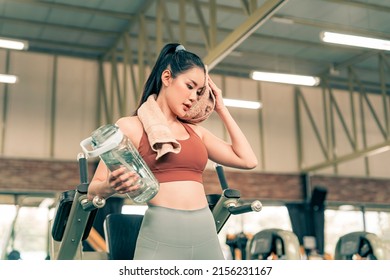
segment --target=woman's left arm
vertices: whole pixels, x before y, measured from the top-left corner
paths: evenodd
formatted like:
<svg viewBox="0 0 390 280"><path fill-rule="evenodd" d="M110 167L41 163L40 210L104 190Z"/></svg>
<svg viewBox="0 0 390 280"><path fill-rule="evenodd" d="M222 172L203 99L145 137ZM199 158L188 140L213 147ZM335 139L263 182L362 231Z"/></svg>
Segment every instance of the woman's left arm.
<svg viewBox="0 0 390 280"><path fill-rule="evenodd" d="M222 92L208 76L208 84L215 97L216 101L215 110L224 124L225 127L230 137L231 143L226 142L212 134L209 130L202 128L202 137L208 151L210 160L223 165L243 169L252 169L256 167L258 163L257 158L250 145L246 137L224 104L222 96Z"/></svg>

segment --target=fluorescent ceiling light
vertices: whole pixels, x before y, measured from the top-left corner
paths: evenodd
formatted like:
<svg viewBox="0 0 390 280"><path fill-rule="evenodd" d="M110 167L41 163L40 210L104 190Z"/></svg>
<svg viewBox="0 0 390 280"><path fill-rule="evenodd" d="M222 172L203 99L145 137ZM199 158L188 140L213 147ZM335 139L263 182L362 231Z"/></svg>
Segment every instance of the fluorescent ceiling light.
<svg viewBox="0 0 390 280"><path fill-rule="evenodd" d="M0 74L0 83L9 83L13 84L17 82L18 79L17 76L11 75Z"/></svg>
<svg viewBox="0 0 390 280"><path fill-rule="evenodd" d="M262 105L260 102L250 101L240 100L232 99L228 99L224 98L223 100L225 105L229 107L233 107L249 109L258 109L262 107Z"/></svg>
<svg viewBox="0 0 390 280"><path fill-rule="evenodd" d="M379 39L359 36L343 34L339 33L327 32L323 32L319 35L324 42L330 43L346 45L359 47L375 49L384 50L390 51L390 41L386 40Z"/></svg>
<svg viewBox="0 0 390 280"><path fill-rule="evenodd" d="M343 211L351 211L355 209L356 208L352 205L340 205L338 208L338 210Z"/></svg>
<svg viewBox="0 0 390 280"><path fill-rule="evenodd" d="M299 75L287 74L268 72L253 71L251 74L251 78L255 80L271 82L282 83L299 85L312 86L316 86L320 83L320 79L318 77L310 76Z"/></svg>
<svg viewBox="0 0 390 280"><path fill-rule="evenodd" d="M17 50L24 50L28 48L28 42L26 41L20 40L16 40L4 38L0 37L0 48L14 49Z"/></svg>

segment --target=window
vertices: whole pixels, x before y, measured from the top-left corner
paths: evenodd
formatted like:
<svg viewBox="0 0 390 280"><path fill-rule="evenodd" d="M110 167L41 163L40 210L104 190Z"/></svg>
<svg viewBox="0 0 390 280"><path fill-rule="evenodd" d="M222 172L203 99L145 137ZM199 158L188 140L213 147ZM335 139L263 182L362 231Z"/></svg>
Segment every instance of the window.
<svg viewBox="0 0 390 280"><path fill-rule="evenodd" d="M267 229L275 228L292 231L292 228L288 212L286 207L282 206L264 206L260 212L251 212L243 214L237 215L231 215L229 219L224 226L220 232L219 235L220 242L226 258L231 260L232 256L229 246L225 243L230 236L234 236L242 232L247 236L249 241L252 236L262 230Z"/></svg>
<svg viewBox="0 0 390 280"><path fill-rule="evenodd" d="M359 231L365 231L376 234L383 242L386 251L387 258L390 257L390 212L368 211L363 212L361 211L353 211L331 210L325 210L325 252L333 256L334 256L336 245L339 238L348 233Z"/></svg>
<svg viewBox="0 0 390 280"><path fill-rule="evenodd" d="M41 207L20 207L19 209L13 205L0 205L0 213L7 213L7 215L1 215L0 224L0 234L6 238L2 238L1 251L1 257L6 259L8 254L13 250L19 251L21 259L45 259L48 253L49 215L49 209Z"/></svg>

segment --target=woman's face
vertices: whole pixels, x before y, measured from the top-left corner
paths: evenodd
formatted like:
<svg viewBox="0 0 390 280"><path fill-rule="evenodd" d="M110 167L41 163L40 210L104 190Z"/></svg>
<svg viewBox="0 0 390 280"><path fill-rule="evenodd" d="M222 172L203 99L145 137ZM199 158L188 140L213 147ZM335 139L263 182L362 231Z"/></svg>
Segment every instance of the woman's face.
<svg viewBox="0 0 390 280"><path fill-rule="evenodd" d="M179 117L184 117L186 113L202 94L205 84L205 77L204 70L198 67L194 67L194 68L182 73L175 78L170 80L171 82L167 89L167 97L170 108L175 115Z"/></svg>

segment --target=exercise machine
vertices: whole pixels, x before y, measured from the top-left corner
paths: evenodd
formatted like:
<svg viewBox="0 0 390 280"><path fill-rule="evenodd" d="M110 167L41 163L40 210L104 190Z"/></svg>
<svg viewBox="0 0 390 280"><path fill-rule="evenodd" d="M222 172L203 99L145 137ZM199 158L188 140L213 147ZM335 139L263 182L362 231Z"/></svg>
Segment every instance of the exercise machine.
<svg viewBox="0 0 390 280"><path fill-rule="evenodd" d="M299 241L296 235L291 231L274 228L263 230L255 234L249 243L248 252L248 258L251 260L267 260L271 259L288 260L301 260L300 250L300 246Z"/></svg>
<svg viewBox="0 0 390 280"><path fill-rule="evenodd" d="M97 210L105 206L105 200L95 197L93 201L87 200L88 185L87 161L84 154L80 153L78 156L80 179L80 183L75 190L70 190L62 193L57 204L54 218L51 222L51 236L49 244L50 259L62 260L83 259L106 259L106 253L101 254L94 252L84 252L82 249L82 241L87 239L90 233Z"/></svg>
<svg viewBox="0 0 390 280"><path fill-rule="evenodd" d="M352 260L356 259L375 260L386 260L385 251L382 240L376 235L372 233L364 231L358 231L356 232L352 232L341 236L336 244L335 253L335 260Z"/></svg>
<svg viewBox="0 0 390 280"><path fill-rule="evenodd" d="M247 259L247 246L249 238L247 236L244 232L241 232L235 235L227 235L226 238L226 244L229 246L231 254L232 259L234 260L238 259L245 260Z"/></svg>
<svg viewBox="0 0 390 280"><path fill-rule="evenodd" d="M87 161L84 153L79 153L78 158L80 177L80 184L73 190L63 192L57 204L54 218L51 224L51 238L49 245L50 259L62 260L85 259L132 259L134 253L135 245L142 219L142 215L112 214L108 215L104 223L105 235L105 241L107 245L107 251L102 251L98 252L94 251L83 251L81 242L86 240L93 229L92 225L98 209L104 207L106 203L105 199L95 197L91 202L87 198L88 188ZM253 211L259 212L262 207L261 203L257 200L249 204L239 205L240 193L238 190L230 189L227 184L223 171L222 166L216 164L216 168L223 191L221 195L215 194L207 196L208 202L214 218L218 234L231 215L235 215ZM127 229L131 232L122 232L118 233L120 229ZM123 227L124 222L129 226Z"/></svg>
<svg viewBox="0 0 390 280"><path fill-rule="evenodd" d="M222 228L225 224L231 215L236 215L254 211L254 212L258 212L262 210L262 205L260 201L256 200L249 204L240 205L240 200L239 202L241 196L238 190L229 188L223 169L221 165L216 164L215 167L220 183L222 190L222 194L213 194L207 195L208 203L211 210L213 214L218 234Z"/></svg>

